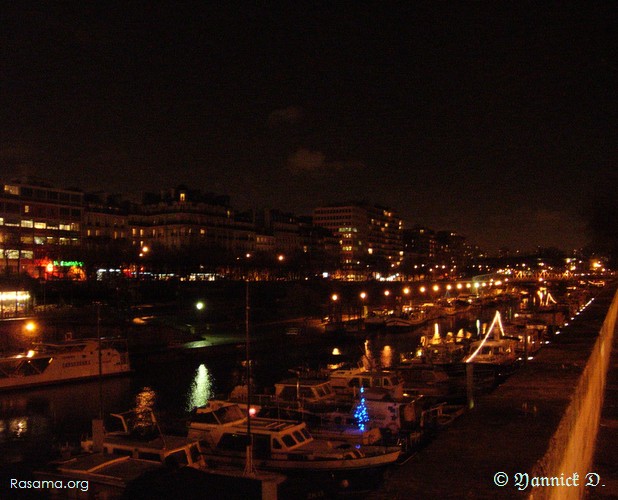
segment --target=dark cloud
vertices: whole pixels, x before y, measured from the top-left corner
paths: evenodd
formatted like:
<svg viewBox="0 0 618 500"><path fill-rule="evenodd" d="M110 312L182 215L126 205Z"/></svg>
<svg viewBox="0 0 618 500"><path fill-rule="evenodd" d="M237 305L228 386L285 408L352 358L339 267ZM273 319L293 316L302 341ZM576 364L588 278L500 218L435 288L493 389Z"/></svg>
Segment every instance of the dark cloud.
<svg viewBox="0 0 618 500"><path fill-rule="evenodd" d="M273 126L289 124L296 124L301 122L304 116L304 111L301 107L297 106L288 106L288 107L275 110L268 116L267 122L269 126Z"/></svg>
<svg viewBox="0 0 618 500"><path fill-rule="evenodd" d="M361 169L364 165L362 162L356 161L327 160L326 155L320 151L311 150L307 148L300 148L287 158L286 168L294 174L301 174L324 175L334 173L346 169Z"/></svg>

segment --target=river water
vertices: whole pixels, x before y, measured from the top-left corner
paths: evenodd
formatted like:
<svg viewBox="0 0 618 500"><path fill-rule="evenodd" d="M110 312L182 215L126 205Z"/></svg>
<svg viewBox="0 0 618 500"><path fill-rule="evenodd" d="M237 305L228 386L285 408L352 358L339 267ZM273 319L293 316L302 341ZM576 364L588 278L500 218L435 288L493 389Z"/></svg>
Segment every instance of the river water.
<svg viewBox="0 0 618 500"><path fill-rule="evenodd" d="M216 394L227 394L236 384L241 382L246 372L243 364L246 354L242 333L233 332L239 342L211 348L177 349L152 355L147 354L132 359L133 373L123 377L0 394L0 466L20 462L34 467L42 465L57 453L58 447L67 444L76 446L80 439L90 433L90 421L101 413L108 418L110 413L126 411L144 403L153 406L164 430L183 431L183 421L193 407L203 405ZM411 332L393 333L376 332L341 335L302 331L297 335L288 335L282 325L252 332L250 347L254 382L258 388L270 388L277 380L292 376L291 370L301 367L314 368L338 361L358 362L364 355L376 364L386 367L396 364L400 352L412 351L418 344L420 335L432 334L434 326L430 324ZM439 321L440 332L456 331L461 327L473 332L477 329L478 311L461 316L444 318ZM494 314L487 310L483 316ZM486 323L488 317L479 319Z"/></svg>

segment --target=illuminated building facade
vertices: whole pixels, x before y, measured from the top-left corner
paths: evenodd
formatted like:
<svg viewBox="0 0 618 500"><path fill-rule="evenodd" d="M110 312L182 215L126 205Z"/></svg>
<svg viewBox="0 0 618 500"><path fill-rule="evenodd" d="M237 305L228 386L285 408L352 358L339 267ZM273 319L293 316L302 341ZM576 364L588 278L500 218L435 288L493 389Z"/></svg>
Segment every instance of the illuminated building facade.
<svg viewBox="0 0 618 500"><path fill-rule="evenodd" d="M0 247L1 265L5 272L14 273L27 273L37 278L64 277L71 272L70 266L61 263L73 261L81 242L81 226L83 214L83 193L76 190L58 189L44 183L28 179L4 183L0 195Z"/></svg>
<svg viewBox="0 0 618 500"><path fill-rule="evenodd" d="M169 249L187 247L208 247L221 249L233 253L252 252L255 247L255 230L250 222L236 219L227 197L204 194L199 191L182 188L168 190L158 195L146 195L144 201L129 217L130 235L133 245L139 248L156 245Z"/></svg>
<svg viewBox="0 0 618 500"><path fill-rule="evenodd" d="M299 221L294 215L274 209L262 209L253 212L252 221L259 232L258 241L268 241L267 235L272 236L270 251L279 252L286 254L294 252L300 249L301 244L299 230ZM264 249L264 244L258 244L256 248L259 251Z"/></svg>
<svg viewBox="0 0 618 500"><path fill-rule="evenodd" d="M386 271L395 268L399 265L403 254L402 239L402 222L395 212L389 208L361 203L351 203L347 204L318 207L313 212L313 221L314 225L329 229L339 239L341 264L344 269L352 269L379 268Z"/></svg>

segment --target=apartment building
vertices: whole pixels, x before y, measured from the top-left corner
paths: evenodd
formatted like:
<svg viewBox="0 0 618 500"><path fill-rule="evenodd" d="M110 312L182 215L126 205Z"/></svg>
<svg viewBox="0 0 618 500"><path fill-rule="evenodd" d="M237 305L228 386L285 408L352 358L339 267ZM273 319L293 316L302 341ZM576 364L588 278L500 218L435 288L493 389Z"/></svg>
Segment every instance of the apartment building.
<svg viewBox="0 0 618 500"><path fill-rule="evenodd" d="M2 260L0 264L7 273L27 273L35 277L66 277L74 266L74 260L81 242L81 234L83 214L83 193L77 190L56 188L46 183L28 178L3 183L0 199L0 253Z"/></svg>
<svg viewBox="0 0 618 500"><path fill-rule="evenodd" d="M385 268L396 268L399 264L403 255L402 238L402 221L392 209L362 202L317 207L313 212L313 221L314 225L329 229L339 240L340 248L340 263L346 269L360 269L375 265Z"/></svg>

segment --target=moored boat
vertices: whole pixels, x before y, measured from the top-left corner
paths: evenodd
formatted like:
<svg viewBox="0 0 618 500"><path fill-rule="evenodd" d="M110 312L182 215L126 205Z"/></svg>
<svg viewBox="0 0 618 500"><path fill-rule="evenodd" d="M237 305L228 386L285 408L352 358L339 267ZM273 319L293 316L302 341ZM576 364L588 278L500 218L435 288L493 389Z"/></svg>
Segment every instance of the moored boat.
<svg viewBox="0 0 618 500"><path fill-rule="evenodd" d="M502 325L500 313L496 310L496 314L485 336L480 340L471 343L469 353L464 362L469 363L491 365L497 367L507 367L513 365L517 360L517 352L518 340L506 336Z"/></svg>
<svg viewBox="0 0 618 500"><path fill-rule="evenodd" d="M83 339L67 341L55 344L47 343L34 344L28 351L0 358L0 390L18 389L100 377L105 377L126 374L130 372L130 365L126 342L119 339Z"/></svg>
<svg viewBox="0 0 618 500"><path fill-rule="evenodd" d="M402 450L398 447L352 445L348 442L322 439L316 438L310 434L304 422L252 417L250 423L251 440L253 444L253 464L260 469L284 472L325 472L332 473L368 470L382 468L396 461ZM207 461L212 464L241 466L245 463L248 443L248 425L246 413L235 403L224 401L211 401L205 406L194 409L189 424L189 437L200 441Z"/></svg>
<svg viewBox="0 0 618 500"><path fill-rule="evenodd" d="M216 492L229 498L277 498L277 488L286 480L284 475L258 472L248 476L237 468L211 469L206 462L198 441L186 437L162 434L151 411L139 413L131 411L113 415L121 429L104 434L102 442L102 451L85 453L55 462L35 473L36 479L54 481L72 481L79 489L72 498L101 498L114 499L142 497L147 498L158 498L164 496L161 492L166 491L171 494L178 493L178 483L187 481L207 488L212 493ZM140 420L144 425L134 425Z"/></svg>

